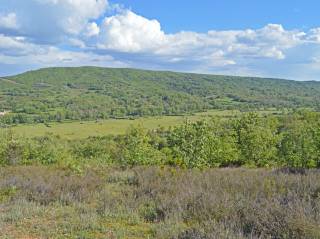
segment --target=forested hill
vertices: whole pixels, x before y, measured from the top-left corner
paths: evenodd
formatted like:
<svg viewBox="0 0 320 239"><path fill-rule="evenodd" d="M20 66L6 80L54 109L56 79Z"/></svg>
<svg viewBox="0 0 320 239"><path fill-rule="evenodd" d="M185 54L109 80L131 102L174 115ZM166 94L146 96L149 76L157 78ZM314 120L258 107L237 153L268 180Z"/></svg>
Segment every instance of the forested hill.
<svg viewBox="0 0 320 239"><path fill-rule="evenodd" d="M320 82L300 82L276 79L209 75L138 70L132 69L121 69L90 67L80 67L78 68L49 68L33 71L10 77L0 78L0 111L8 111L12 112L0 118L7 123L17 123L55 121L67 119L86 119L132 117L151 115L172 115L204 111L208 109L252 109L272 107L280 108L285 107L319 107L320 99Z"/></svg>

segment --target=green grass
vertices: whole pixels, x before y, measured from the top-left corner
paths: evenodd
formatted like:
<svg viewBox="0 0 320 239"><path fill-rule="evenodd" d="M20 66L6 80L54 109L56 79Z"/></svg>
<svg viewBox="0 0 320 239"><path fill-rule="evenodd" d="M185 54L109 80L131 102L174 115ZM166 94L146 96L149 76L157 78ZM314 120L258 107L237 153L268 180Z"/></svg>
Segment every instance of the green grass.
<svg viewBox="0 0 320 239"><path fill-rule="evenodd" d="M146 129L154 129L159 127L163 127L167 128L181 124L187 120L193 122L210 116L233 117L240 114L240 112L235 110L211 110L213 111L203 112L188 116L174 116L152 117L146 117L133 120L127 119L111 119L107 120L75 122L51 123L49 125L41 124L37 124L21 125L10 127L15 134L28 137L34 137L41 136L48 134L58 135L63 138L70 139L80 139L92 136L118 135L126 132L130 126L140 126ZM260 114L267 114L278 113L276 110L269 110L267 111L260 111Z"/></svg>
<svg viewBox="0 0 320 239"><path fill-rule="evenodd" d="M54 123L50 123L49 127L44 124L20 125L12 127L13 132L20 135L31 137L41 136L49 133L50 134L58 135L61 137L71 139L78 138L84 138L92 136L99 136L124 134L130 126L140 126L147 129L153 129L159 127L168 127L180 124L187 120L196 121L202 118L207 117L210 115L231 116L237 114L237 111L212 111L205 113L201 113L190 116L174 116L152 117L139 118L134 120L126 119L114 119L95 121L72 122Z"/></svg>

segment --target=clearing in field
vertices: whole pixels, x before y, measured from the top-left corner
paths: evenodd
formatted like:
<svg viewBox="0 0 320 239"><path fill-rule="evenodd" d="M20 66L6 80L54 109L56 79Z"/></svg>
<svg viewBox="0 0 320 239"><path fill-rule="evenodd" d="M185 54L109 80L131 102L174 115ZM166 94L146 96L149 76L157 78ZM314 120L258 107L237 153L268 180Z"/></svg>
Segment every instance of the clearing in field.
<svg viewBox="0 0 320 239"><path fill-rule="evenodd" d="M77 139L86 138L92 136L118 135L126 132L130 126L140 126L146 129L154 129L160 127L168 128L174 126L184 123L187 120L193 122L212 116L215 116L225 118L232 118L242 113L236 110L212 110L187 116L173 116L151 117L146 117L132 120L128 119L114 119L94 121L72 122L68 122L44 124L18 125L11 128L15 134L16 134L28 137L33 137L42 136L48 134L58 135L61 137L68 139ZM275 114L279 113L278 111L272 109L258 112L262 115L271 114Z"/></svg>

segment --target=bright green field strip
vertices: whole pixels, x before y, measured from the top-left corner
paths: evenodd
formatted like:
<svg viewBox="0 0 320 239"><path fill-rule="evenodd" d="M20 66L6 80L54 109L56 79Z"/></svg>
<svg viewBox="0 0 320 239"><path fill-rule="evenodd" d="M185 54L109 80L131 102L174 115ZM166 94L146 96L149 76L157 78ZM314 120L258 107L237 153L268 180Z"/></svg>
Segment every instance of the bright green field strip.
<svg viewBox="0 0 320 239"><path fill-rule="evenodd" d="M179 117L171 116L173 117L150 118L146 118L135 120L107 120L95 122L95 121L78 122L62 123L56 123L50 124L50 127L48 127L43 124L27 125L17 126L12 128L13 132L22 135L30 137L41 136L50 133L61 136L61 137L73 139L74 138L85 138L91 136L102 136L111 134L116 135L125 133L127 129L131 126L142 126L143 128L150 129L156 128L159 126L167 127L177 125L183 123L186 118L184 117ZM195 120L201 118L199 117L192 116L187 118L190 120Z"/></svg>
<svg viewBox="0 0 320 239"><path fill-rule="evenodd" d="M189 116L172 116L154 117L142 118L134 120L120 119L115 119L96 121L72 122L54 123L50 123L49 127L43 124L23 125L16 126L11 128L14 133L20 135L30 137L42 136L49 133L49 134L58 135L61 137L71 139L85 138L91 136L95 136L116 135L125 133L130 126L140 126L147 129L152 129L160 127L168 128L168 127L181 124L187 120L192 121L196 121L210 116L231 117L239 114L239 111L225 110L227 111L210 111ZM274 111L266 111L265 113L274 113Z"/></svg>

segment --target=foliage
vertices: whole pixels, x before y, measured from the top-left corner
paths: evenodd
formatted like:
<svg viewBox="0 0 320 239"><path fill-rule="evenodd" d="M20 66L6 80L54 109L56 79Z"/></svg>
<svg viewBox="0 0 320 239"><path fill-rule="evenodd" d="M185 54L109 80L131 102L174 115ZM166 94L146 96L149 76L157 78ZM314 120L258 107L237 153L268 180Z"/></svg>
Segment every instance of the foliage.
<svg viewBox="0 0 320 239"><path fill-rule="evenodd" d="M203 168L244 166L249 167L276 167L315 168L320 167L320 113L305 111L299 111L293 114L278 116L260 116L255 113L248 113L235 118L228 119L215 117L194 122L187 121L183 124L166 129L162 128L148 131L141 127L132 127L124 135L97 137L90 137L86 139L70 140L51 135L33 138L19 137L14 134L10 130L0 136L0 165L58 165L70 168L80 172L82 167L93 165L115 165L126 166L149 165L169 165L190 168Z"/></svg>
<svg viewBox="0 0 320 239"><path fill-rule="evenodd" d="M58 122L69 120L90 120L114 118L135 118L143 116L178 115L205 111L209 109L240 109L244 111L248 110L274 107L281 109L287 108L306 107L318 108L320 101L320 82L299 82L276 79L206 75L183 73L146 71L131 69L120 69L89 67L80 67L78 68L50 68L33 71L10 77L5 81L0 81L0 111L6 111L11 112L0 118L2 124L41 123L53 121Z"/></svg>
<svg viewBox="0 0 320 239"><path fill-rule="evenodd" d="M318 114L311 114L311 115L307 113L303 115L299 114L287 124L285 129L283 129L283 138L280 149L280 158L283 158L284 164L288 165L292 167L311 168L320 166L320 123Z"/></svg>
<svg viewBox="0 0 320 239"><path fill-rule="evenodd" d="M260 167L267 166L271 166L277 159L277 147L280 141L281 135L277 131L278 124L275 118L259 119L259 116L255 113L250 113L239 119L234 122L235 135L239 149L241 153L241 163Z"/></svg>
<svg viewBox="0 0 320 239"><path fill-rule="evenodd" d="M177 127L169 134L168 141L168 146L172 149L174 157L176 160L176 164L181 164L191 168L216 167L228 165L232 164L233 162L237 162L238 156L238 152L233 138L231 137L230 132L221 130L222 124L217 121L199 121L195 123L186 122L183 126Z"/></svg>
<svg viewBox="0 0 320 239"><path fill-rule="evenodd" d="M150 137L144 129L137 127L139 128L133 128L129 129L128 133L121 139L119 144L120 150L120 163L124 165L132 165L130 166L139 165L160 165L162 162L162 153L157 150L150 144Z"/></svg>

